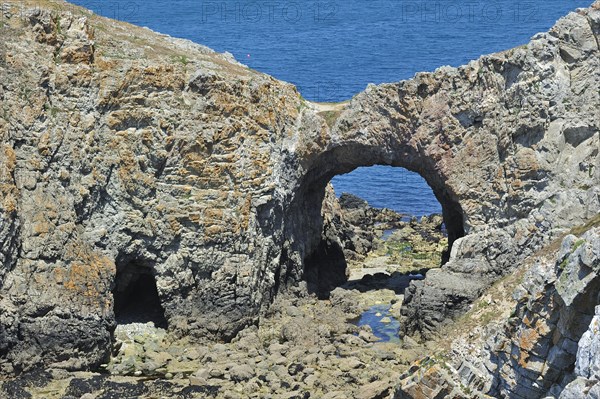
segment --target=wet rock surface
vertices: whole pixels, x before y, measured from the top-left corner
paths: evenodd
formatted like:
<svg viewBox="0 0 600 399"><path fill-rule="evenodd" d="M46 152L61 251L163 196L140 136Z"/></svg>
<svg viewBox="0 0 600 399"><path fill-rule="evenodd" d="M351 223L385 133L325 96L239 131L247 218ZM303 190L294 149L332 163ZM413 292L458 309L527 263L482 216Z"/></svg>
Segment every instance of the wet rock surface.
<svg viewBox="0 0 600 399"><path fill-rule="evenodd" d="M442 255L448 248L447 235L443 222L443 215L431 215L418 218L400 214L390 210L371 207L365 200L351 194L343 193L339 199L338 217L333 221L338 229L338 236L342 243L346 260L350 269L369 268L385 268L387 264L392 271L417 271L442 266Z"/></svg>

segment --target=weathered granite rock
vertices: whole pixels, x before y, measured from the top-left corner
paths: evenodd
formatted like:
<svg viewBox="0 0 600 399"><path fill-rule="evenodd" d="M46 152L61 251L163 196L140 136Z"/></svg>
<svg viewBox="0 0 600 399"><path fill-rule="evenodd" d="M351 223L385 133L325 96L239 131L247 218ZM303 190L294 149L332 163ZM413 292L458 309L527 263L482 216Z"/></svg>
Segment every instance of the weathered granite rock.
<svg viewBox="0 0 600 399"><path fill-rule="evenodd" d="M275 295L314 274L311 260L320 259L331 243L323 240L322 206L326 185L334 175L372 164L402 166L423 175L442 205L451 247L450 261L424 284L416 283L403 306L405 333L428 335L497 279L556 234L596 214L599 210L600 68L598 44L600 17L598 5L563 18L549 33L537 35L527 46L488 56L460 68L445 67L404 82L373 86L338 108L339 117L334 122L319 115L319 106L304 101L292 85L280 82L199 45L99 17L83 9L58 1L35 6L8 0L1 6L0 58L0 372L17 372L41 365L74 369L97 367L109 353L115 323L113 288L152 277L171 333L230 338L257 319Z"/></svg>

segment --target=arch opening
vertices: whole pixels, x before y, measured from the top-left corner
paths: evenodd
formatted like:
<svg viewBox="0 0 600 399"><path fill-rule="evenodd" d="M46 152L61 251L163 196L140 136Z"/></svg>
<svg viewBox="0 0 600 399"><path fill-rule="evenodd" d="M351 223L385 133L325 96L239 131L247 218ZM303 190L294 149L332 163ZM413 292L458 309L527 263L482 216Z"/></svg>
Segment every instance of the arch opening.
<svg viewBox="0 0 600 399"><path fill-rule="evenodd" d="M393 229L401 228L401 223L412 223L414 228L420 231L423 236L427 235L426 229L430 228L446 236L447 246L440 254L435 267L439 267L448 261L453 243L465 234L463 210L458 202L454 201L444 182L434 174L423 173L422 171L405 169L405 165L390 162L385 164L362 168L340 168L317 177L309 174L301 197L304 201L302 212L312 221L305 230L307 244L304 260L304 278L310 291L322 298L327 298L332 290L353 281L350 275L349 264L354 262L348 254L350 249L356 251L356 245L346 242L355 238L356 231L341 231L340 227L341 221L331 211L331 194L326 192L328 183L333 180L334 187L337 182L342 189L336 189L338 196L344 191L354 191L367 197L368 209L379 208L394 208L386 216L398 215L397 220L386 220L394 225ZM394 182L392 190L406 191L395 193L400 197L408 191L417 189L418 193L389 201L384 198L389 192L380 193L381 201L373 200L373 196L368 194L381 189L379 178L389 171L399 172L405 176L401 181L394 181L394 176L388 176L386 180ZM389 288L397 292L404 289L408 283L396 273L392 272L388 276L371 279L375 287ZM360 242L358 250L363 255L381 245L382 237L375 236ZM359 185L360 190L348 190L347 177L339 178L345 172L354 182L350 184ZM374 224L383 224L383 220L371 216L371 232L378 229ZM414 268L415 275L422 276L430 267ZM442 214L436 217L420 218L431 214ZM415 259L424 254L414 253ZM360 215L365 209L354 212ZM414 225L419 223L423 223L422 228ZM402 187L405 182L410 185Z"/></svg>
<svg viewBox="0 0 600 399"><path fill-rule="evenodd" d="M167 328L168 324L165 315L158 293L155 276L152 268L140 264L136 262L129 262L121 267L117 267L117 273L115 277L115 283L113 291L115 320L119 324L142 323L153 322L156 327Z"/></svg>

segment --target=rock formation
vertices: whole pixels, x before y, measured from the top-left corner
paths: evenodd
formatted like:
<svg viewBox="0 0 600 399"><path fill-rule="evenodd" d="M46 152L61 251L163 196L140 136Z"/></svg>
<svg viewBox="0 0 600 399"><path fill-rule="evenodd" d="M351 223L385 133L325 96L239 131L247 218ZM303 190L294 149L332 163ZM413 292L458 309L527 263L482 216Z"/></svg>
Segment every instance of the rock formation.
<svg viewBox="0 0 600 399"><path fill-rule="evenodd" d="M302 99L294 87L257 72L205 47L97 16L84 9L58 1L36 6L10 0L1 4L0 47L0 372L14 373L42 365L72 369L95 368L109 355L111 335L116 325L112 291L148 280L153 283L172 334L231 339L243 328L254 323L276 295L292 286L314 285L314 271L332 243L323 239L322 204L329 179L358 167L379 164L404 167L423 175L441 204L451 247L447 263L410 287L404 303L404 334L427 336L459 314L492 283L520 265L522 260L569 228L582 223L600 212L600 3L562 18L550 32L537 35L526 46L487 56L459 68L444 67L403 82L371 86L332 113Z"/></svg>
<svg viewBox="0 0 600 399"><path fill-rule="evenodd" d="M563 239L561 245L541 252L532 257L518 274L518 287L504 294L514 294L517 303L507 303L497 298L485 298L473 308L484 315L476 327L452 342L452 348L444 355L430 358L422 362L402 378L395 397L400 399L440 397L481 398L487 397L528 398L596 398L600 390L600 376L598 372L598 349L600 342L598 331L598 308L600 288L600 228L589 228L593 225L600 226L600 217L597 217L580 237L570 234Z"/></svg>

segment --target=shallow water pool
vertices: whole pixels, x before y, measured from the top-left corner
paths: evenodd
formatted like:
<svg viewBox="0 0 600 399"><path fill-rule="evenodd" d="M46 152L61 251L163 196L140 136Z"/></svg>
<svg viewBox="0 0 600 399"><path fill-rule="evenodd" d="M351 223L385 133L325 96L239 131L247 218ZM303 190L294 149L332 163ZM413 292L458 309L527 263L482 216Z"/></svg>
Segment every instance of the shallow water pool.
<svg viewBox="0 0 600 399"><path fill-rule="evenodd" d="M398 320L394 317L392 315L390 311L390 304L378 304L370 307L367 311L363 312L359 318L353 323L358 326L369 325L371 328L375 336L381 339L381 342L391 342L400 341L398 333L400 325Z"/></svg>

